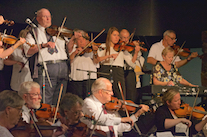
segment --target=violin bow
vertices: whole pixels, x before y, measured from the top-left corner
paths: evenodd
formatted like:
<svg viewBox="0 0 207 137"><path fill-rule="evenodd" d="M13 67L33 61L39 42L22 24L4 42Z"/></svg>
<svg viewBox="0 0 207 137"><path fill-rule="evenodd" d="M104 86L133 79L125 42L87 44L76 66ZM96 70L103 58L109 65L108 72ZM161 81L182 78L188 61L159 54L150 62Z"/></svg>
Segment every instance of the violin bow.
<svg viewBox="0 0 207 137"><path fill-rule="evenodd" d="M63 27L66 20L66 17L64 17L64 19L60 28L57 36L56 35L55 44L57 40L57 39L59 36L61 32Z"/></svg>
<svg viewBox="0 0 207 137"><path fill-rule="evenodd" d="M185 40L182 45L175 56L171 64L173 64L176 58L181 51L181 50L186 42Z"/></svg>
<svg viewBox="0 0 207 137"><path fill-rule="evenodd" d="M34 126L40 137L42 137L42 135L37 125L34 120L33 116L29 113L29 115L32 121Z"/></svg>
<svg viewBox="0 0 207 137"><path fill-rule="evenodd" d="M96 39L106 30L104 28L96 37L91 40L92 41L88 43L83 49L83 50L78 52L77 56L81 54L80 53L90 46L94 41Z"/></svg>
<svg viewBox="0 0 207 137"><path fill-rule="evenodd" d="M55 114L53 120L53 124L54 124L57 116L57 112L59 107L60 100L63 88L63 84L61 84L59 95L57 104Z"/></svg>
<svg viewBox="0 0 207 137"><path fill-rule="evenodd" d="M120 92L122 97L123 103L125 105L125 109L127 117L129 117L129 113L127 109L126 108L125 99L123 93L123 92L120 81L118 81L118 84ZM134 123L134 125L136 129L139 134L140 136L141 134L141 132L138 127L136 123Z"/></svg>
<svg viewBox="0 0 207 137"><path fill-rule="evenodd" d="M129 40L130 38L130 43L131 43L135 33L136 29L135 27L134 30L132 34L130 35Z"/></svg>

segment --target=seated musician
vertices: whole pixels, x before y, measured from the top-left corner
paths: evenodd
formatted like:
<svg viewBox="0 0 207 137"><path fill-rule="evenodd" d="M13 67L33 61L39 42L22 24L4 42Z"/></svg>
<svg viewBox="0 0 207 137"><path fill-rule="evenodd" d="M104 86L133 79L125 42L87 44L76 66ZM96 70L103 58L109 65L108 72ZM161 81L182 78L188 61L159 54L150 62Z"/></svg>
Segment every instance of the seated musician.
<svg viewBox="0 0 207 137"><path fill-rule="evenodd" d="M0 127L0 136L3 137L13 137L13 136L9 131L9 129L13 128L18 122L21 116L22 109L23 103L24 105L24 101L15 91L5 90L0 93Z"/></svg>
<svg viewBox="0 0 207 137"><path fill-rule="evenodd" d="M99 66L97 57L95 53L98 49L98 47L93 45L92 46L91 52L80 53L84 55L77 55L80 51L85 51L89 49L83 50L84 46L85 48L89 42L89 38L88 34L84 31L83 30L79 30L77 31L81 32L82 36L75 39L76 45L73 46L73 49L71 53L70 54L71 68L71 72L70 76L72 80L70 83L69 88L70 86L70 92L77 95L83 99L88 96L88 92L86 91L89 91L92 83L97 79L97 73L96 75L97 69ZM91 73L89 75L89 70L90 72L92 71L96 73ZM90 86L89 83L89 79L90 81Z"/></svg>
<svg viewBox="0 0 207 137"><path fill-rule="evenodd" d="M0 41L0 58L4 59L5 58L13 53L15 49L26 42L27 41L23 38L19 38L21 39L17 41L14 45L9 48L5 50L4 51L3 43L4 42ZM4 23L5 20L4 19L2 15L0 15L0 26L3 22Z"/></svg>
<svg viewBox="0 0 207 137"><path fill-rule="evenodd" d="M122 132L130 131L131 130L131 126L129 123L133 122L132 123L137 121L139 116L143 113L147 111L148 111L149 107L146 105L140 105L141 109L140 109L134 114L129 117L119 117L114 113L109 112L104 108L104 104L109 102L110 100L111 102L111 96L113 95L112 86L111 82L108 79L104 78L98 78L92 85L91 92L92 90L92 95L84 100L83 111L83 113L90 116L94 116L96 121L98 121L98 125L94 128L100 130L101 130L107 133L107 136L113 136L118 137L118 134L122 134ZM90 120L82 118L81 121L86 124L89 128L93 129L93 124Z"/></svg>
<svg viewBox="0 0 207 137"><path fill-rule="evenodd" d="M152 75L153 83L154 85L171 86L179 85L177 84L179 83L183 85L195 87L198 85L193 85L183 78L182 77L177 68L175 64L174 66L172 62L173 60L174 54L174 50L170 47L166 47L162 52L163 61L158 61L154 67L153 68L153 77Z"/></svg>
<svg viewBox="0 0 207 137"><path fill-rule="evenodd" d="M170 89L164 93L162 99L164 105L159 107L156 111L155 114L155 122L157 129L158 132L169 131L171 131L173 135L175 135L179 133L184 133L187 135L189 134L185 132L187 127L190 127L190 135L194 134L202 130L203 126L207 123L207 118L206 118L200 122L197 120L193 120L193 122L185 118L178 118L175 113L175 110L178 110L180 107L181 102L180 97L181 99L180 95L179 91L178 91L174 89Z"/></svg>
<svg viewBox="0 0 207 137"><path fill-rule="evenodd" d="M81 98L74 94L70 93L66 93L62 98L60 102L59 109L59 111L62 117L59 122L63 123L64 124L69 127L68 131L67 136L72 136L73 134L73 133L69 131L72 131L74 129L76 129L76 124L77 126L80 122L80 118L84 116L83 111L82 113L83 100Z"/></svg>
<svg viewBox="0 0 207 137"><path fill-rule="evenodd" d="M25 103L22 108L22 115L23 121L25 121L27 123L33 123L31 117L31 115L36 123L39 120L36 117L35 113L35 109L39 109L41 105L40 103L42 98L40 92L40 85L38 83L31 81L27 81L29 82L23 82L20 86L20 90L19 88L18 94L22 97L25 102ZM66 129L67 129L65 125L61 125L62 127L62 132L58 131L53 134L53 136L58 136L64 133Z"/></svg>

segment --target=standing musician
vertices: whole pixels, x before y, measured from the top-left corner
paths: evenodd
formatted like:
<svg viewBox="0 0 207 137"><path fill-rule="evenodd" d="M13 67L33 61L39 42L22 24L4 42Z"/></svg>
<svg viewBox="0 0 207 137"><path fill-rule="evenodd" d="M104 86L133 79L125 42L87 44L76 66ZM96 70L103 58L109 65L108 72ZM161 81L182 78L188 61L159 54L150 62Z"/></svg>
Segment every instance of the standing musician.
<svg viewBox="0 0 207 137"><path fill-rule="evenodd" d="M161 53L165 47L172 46L173 46L177 39L176 40L176 35L175 31L171 30L166 30L163 34L163 39L159 42L156 43L151 46L148 56L147 61L147 63L149 63L153 65L154 65L158 62L156 61L163 61L163 59ZM175 60L175 64L178 68L184 65L194 58L198 56L198 53L196 52L192 52L190 56L183 60L182 60L177 56Z"/></svg>
<svg viewBox="0 0 207 137"><path fill-rule="evenodd" d="M125 85L124 72L123 68L124 66L124 61L126 61L133 69L136 66L133 61L133 59L126 55L129 54L128 51L125 50L125 51L120 50L120 51L114 49L115 45L116 44L118 43L120 38L118 29L115 27L110 27L108 31L106 41L107 42L99 46L105 49L101 51L98 50L99 61L101 62L100 72L109 73L111 74L109 75L100 75L100 76L108 78L113 84L113 91L115 92L115 96L119 98L121 98L121 95L119 94L118 81L120 81L123 88L124 96L126 93ZM135 52L139 53L137 52L141 49L137 46L136 45ZM118 48L119 50L119 47Z"/></svg>
<svg viewBox="0 0 207 137"><path fill-rule="evenodd" d="M13 137L13 136L9 131L9 129L13 128L18 122L21 116L22 109L23 103L24 105L24 101L15 91L5 90L0 93L0 127L0 136L5 137Z"/></svg>
<svg viewBox="0 0 207 137"><path fill-rule="evenodd" d="M70 87L70 92L77 95L83 99L88 96L88 91L90 91L90 88L93 82L97 79L97 75L96 73L99 66L98 61L96 54L97 54L98 47L93 45L88 53L83 51L82 55L76 55L81 51L82 51L85 46L89 43L89 38L88 34L84 31L82 30L77 31L82 33L81 34L83 35L75 39L76 44L73 47L73 49L71 53L70 54L71 68L71 72L70 76L71 80L69 87ZM96 72L94 73L88 72L90 71ZM90 84L89 82L90 80Z"/></svg>
<svg viewBox="0 0 207 137"><path fill-rule="evenodd" d="M83 111L84 114L95 117L95 120L98 121L98 125L97 125L96 129L101 130L107 133L107 136L111 137L113 136L118 137L118 134L122 134L122 132L129 131L131 130L131 125L129 124L130 122L133 126L133 123L137 121L139 116L143 113L147 111L148 111L149 107L146 105L140 105L141 109L140 109L134 114L129 117L118 117L117 114L108 111L104 108L104 104L109 102L110 101L113 94L112 85L110 81L108 79L104 78L98 78L92 85L91 92L92 90L92 95L84 100ZM89 128L93 129L93 123L89 120L85 119L81 119L82 122L86 124Z"/></svg>
<svg viewBox="0 0 207 137"><path fill-rule="evenodd" d="M42 76L44 67L43 66L43 61L44 60L46 64L48 73L51 81L52 86L51 88L48 80L45 76L45 103L47 104L51 104L55 105L57 103L60 87L62 83L65 87L67 87L68 75L68 63L67 65L68 60L65 47L65 41L55 36L50 36L46 33L45 29L51 26L51 15L49 10L44 8L43 8L39 10L38 9L36 19L38 23L38 27L35 30L35 34L29 33L26 37L26 40L31 44L35 44L34 48L29 46L30 45L24 44L24 48L26 56L30 57L34 55L36 53L38 53L38 60L35 60L39 63L38 64L34 64L34 71L33 80L37 82L41 85L41 95L44 95L42 94L43 84L43 80ZM38 42L40 45L40 51L39 51L36 43L34 37L36 34ZM66 88L63 89L63 95L66 91ZM43 58L43 59L40 57L40 52Z"/></svg>
<svg viewBox="0 0 207 137"><path fill-rule="evenodd" d="M142 87L141 86L140 78L136 79L136 75L133 68L131 67L125 62L126 67L124 71L125 77L126 94L126 99L131 99L129 100L135 101L136 99L136 88ZM141 51L136 50L136 52L134 52L131 54L128 55L132 58L132 62L134 63L141 68L143 67L144 61L145 59L140 55L142 55ZM127 44L129 43L130 35L129 31L125 29L122 29L120 32L120 40L125 42L125 44ZM140 44L136 41L133 41L133 43L138 47L136 48L140 48L139 45Z"/></svg>
<svg viewBox="0 0 207 137"><path fill-rule="evenodd" d="M180 95L179 91L178 91L174 89L168 89L163 95L162 100L164 104L165 105L161 106L156 110L155 115L155 122L157 129L158 132L169 131L171 131L173 135L176 135L176 133L185 133L187 127L190 127L190 136L193 134L195 134L200 131L201 131L203 127L207 122L207 118L206 118L200 122L197 120L195 120L192 122L189 120L185 118L178 118L176 115L175 110L178 110L180 107L181 102L180 97L181 99ZM188 133L185 135L187 135Z"/></svg>
<svg viewBox="0 0 207 137"><path fill-rule="evenodd" d="M38 122L38 118L37 120L35 113L35 110L40 108L41 104L40 103L42 98L40 92L40 85L38 83L31 81L27 81L29 82L24 82L22 83L18 92L18 94L22 97L25 102L25 103L22 108L22 117L24 122L32 124L33 122L31 116L32 116L35 122ZM66 126L62 124L62 131L57 131L53 133L53 135L54 137L57 136L64 134L64 133L67 129L67 127Z"/></svg>
<svg viewBox="0 0 207 137"><path fill-rule="evenodd" d="M154 86L155 85L170 86L174 86L179 84L177 83L188 86L197 87L197 85L193 85L183 78L176 67L176 65L172 64L173 59L174 55L174 50L170 47L166 47L162 52L163 61L157 61L156 65L153 68L153 74L152 78Z"/></svg>

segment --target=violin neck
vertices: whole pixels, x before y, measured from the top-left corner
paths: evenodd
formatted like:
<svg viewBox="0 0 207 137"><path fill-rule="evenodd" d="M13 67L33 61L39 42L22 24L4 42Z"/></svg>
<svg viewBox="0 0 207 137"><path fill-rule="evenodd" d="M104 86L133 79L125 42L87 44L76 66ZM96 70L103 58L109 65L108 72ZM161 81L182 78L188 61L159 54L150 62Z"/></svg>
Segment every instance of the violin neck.
<svg viewBox="0 0 207 137"><path fill-rule="evenodd" d="M207 112L206 111L202 111L197 109L193 109L193 111L199 113L203 114L207 114Z"/></svg>
<svg viewBox="0 0 207 137"><path fill-rule="evenodd" d="M127 102L128 101L125 101L125 105L136 107L139 107L139 105Z"/></svg>

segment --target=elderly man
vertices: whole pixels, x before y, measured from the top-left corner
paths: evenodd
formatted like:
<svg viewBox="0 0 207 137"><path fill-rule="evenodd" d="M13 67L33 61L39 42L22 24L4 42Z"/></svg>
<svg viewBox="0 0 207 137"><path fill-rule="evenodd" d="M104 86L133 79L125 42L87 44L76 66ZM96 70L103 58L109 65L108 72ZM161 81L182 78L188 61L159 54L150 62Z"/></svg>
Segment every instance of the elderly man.
<svg viewBox="0 0 207 137"><path fill-rule="evenodd" d="M22 97L25 102L25 103L22 108L22 115L23 121L25 121L27 123L33 123L32 119L31 118L31 115L36 123L38 121L35 115L35 113L34 109L36 109L40 108L41 104L40 103L42 98L40 92L40 85L37 83L32 81L28 81L21 84L20 89L18 92L18 94ZM58 131L54 132L52 137L56 137L60 135L64 134L67 129L67 127L66 126L62 124L62 129L61 131L57 130Z"/></svg>
<svg viewBox="0 0 207 137"><path fill-rule="evenodd" d="M125 117L121 118L122 117L117 117L117 114L109 112L104 108L104 104L109 103L107 102L111 101L111 96L113 95L112 86L111 82L108 79L104 78L98 78L92 85L91 92L92 90L92 95L84 100L83 111L84 114L95 117L95 121L96 119L100 125L97 125L96 129L101 130L107 133L107 136L113 136L118 137L118 134L120 134L123 132L132 130L131 129L131 125L127 123L132 123L137 121L139 116L143 113L147 111L148 111L149 107L145 105L140 105L141 109L139 110L134 114L129 117ZM84 119L80 119L83 123L87 124L88 127L92 129L93 128L93 124L90 120Z"/></svg>
<svg viewBox="0 0 207 137"><path fill-rule="evenodd" d="M21 116L22 109L23 103L24 105L24 101L15 91L5 90L0 93L0 127L0 136L5 137L13 137L13 136L9 131L9 129L13 128L18 122Z"/></svg>
<svg viewBox="0 0 207 137"><path fill-rule="evenodd" d="M161 54L164 49L165 48L169 46L173 46L177 39L176 40L176 35L175 31L171 30L166 30L163 34L163 39L161 41L156 43L151 46L148 56L147 61L147 63L149 63L153 65L154 65L158 62L156 61L163 61L162 54ZM198 56L198 53L196 52L192 52L190 56L183 60L182 60L177 56L175 60L175 64L178 68L184 65L194 58Z"/></svg>
<svg viewBox="0 0 207 137"><path fill-rule="evenodd" d="M24 49L27 56L30 57L37 53L38 53L38 58L35 62L39 63L38 64L34 63L34 68L33 77L34 81L38 82L41 86L41 90L44 88L43 85L43 77L42 76L44 72L43 61L45 61L47 68L48 73L51 81L52 87L51 87L47 78L47 77L44 78L45 80L45 97L42 97L45 99L45 103L50 104L56 105L58 98L59 93L61 84L63 84L64 88L63 89L63 94L65 93L67 85L69 71L68 73L68 60L65 48L65 41L55 36L50 36L46 33L45 29L51 26L51 15L49 10L44 8L38 10L36 19L38 22L38 26L35 30L35 34L30 33L26 36L26 40L31 44L35 44L34 48L29 46L30 45L24 44ZM37 40L40 45L40 52L37 46L37 44L34 38L34 34L35 35L37 36ZM41 93L43 96L42 91Z"/></svg>

